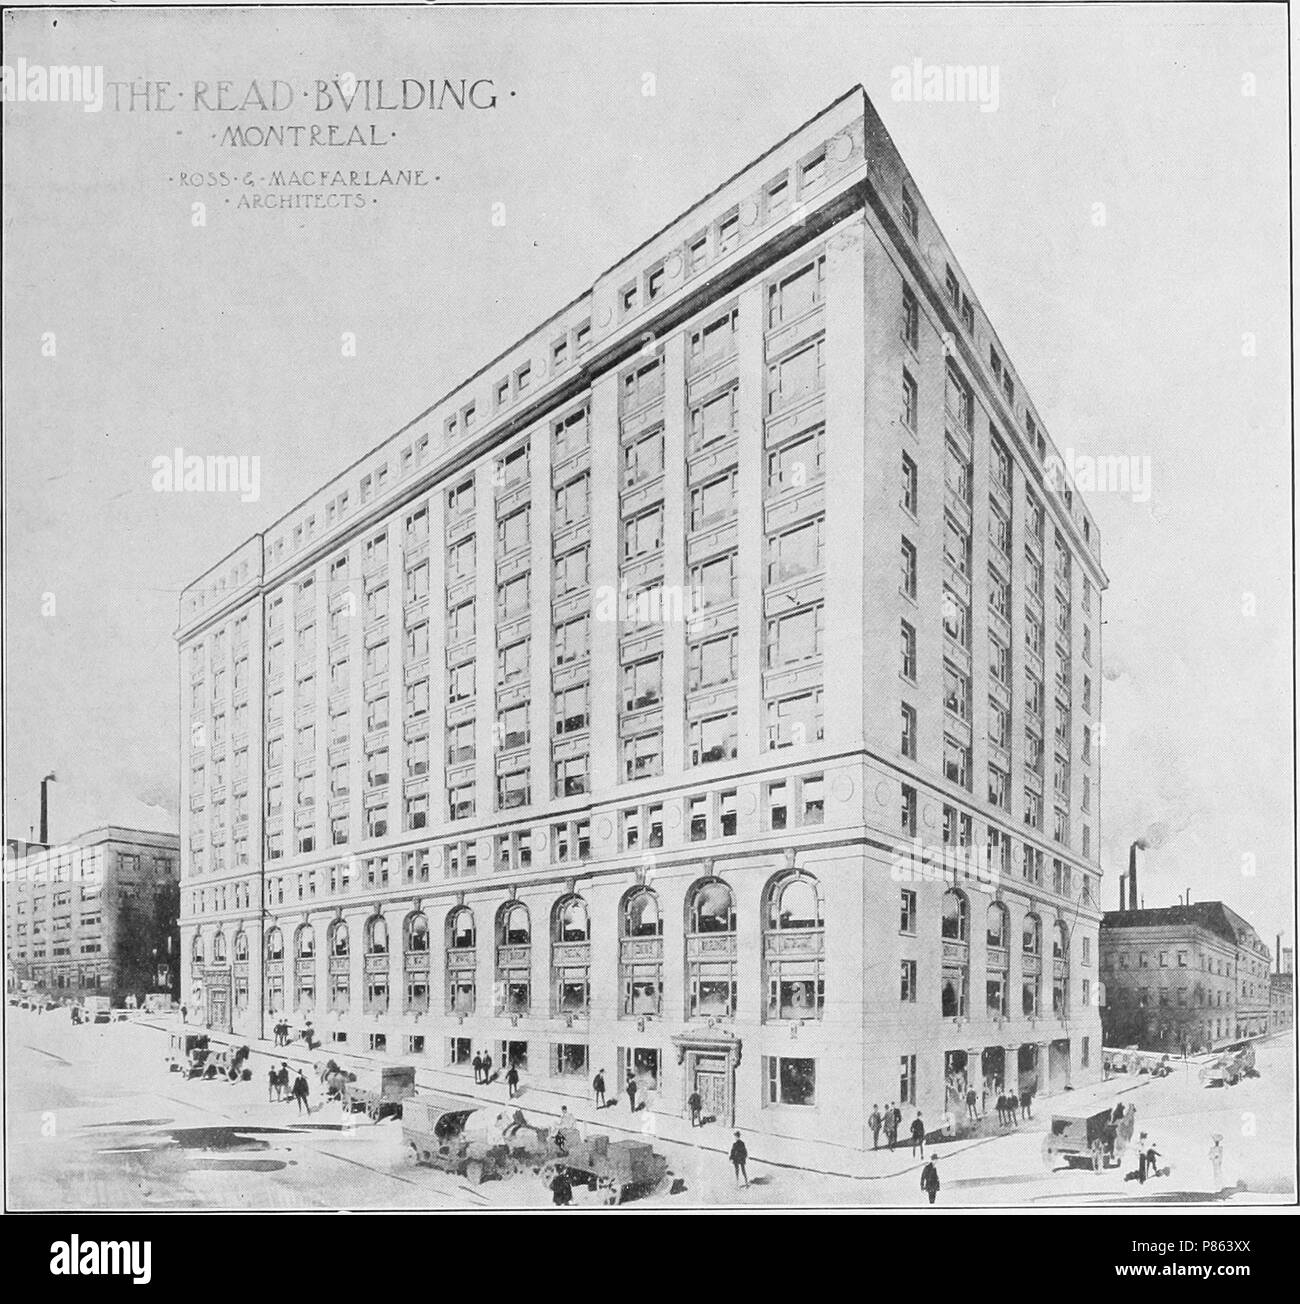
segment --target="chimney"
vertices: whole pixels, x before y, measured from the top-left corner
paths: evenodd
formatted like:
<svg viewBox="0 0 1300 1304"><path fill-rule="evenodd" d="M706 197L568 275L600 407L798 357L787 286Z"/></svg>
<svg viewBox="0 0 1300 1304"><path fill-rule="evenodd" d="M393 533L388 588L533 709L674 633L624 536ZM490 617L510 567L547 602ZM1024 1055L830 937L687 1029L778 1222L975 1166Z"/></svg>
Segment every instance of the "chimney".
<svg viewBox="0 0 1300 1304"><path fill-rule="evenodd" d="M1126 875L1121 873L1119 880L1119 912L1124 913L1126 908L1125 902L1126 898L1125 886L1126 888Z"/></svg>
<svg viewBox="0 0 1300 1304"><path fill-rule="evenodd" d="M1276 938L1275 954L1277 961L1277 973L1281 974L1283 972L1282 965L1281 942L1281 935L1277 933Z"/></svg>
<svg viewBox="0 0 1300 1304"><path fill-rule="evenodd" d="M1129 869L1129 910L1137 910L1139 905L1137 867L1138 863L1138 853L1139 843L1135 840L1130 846Z"/></svg>

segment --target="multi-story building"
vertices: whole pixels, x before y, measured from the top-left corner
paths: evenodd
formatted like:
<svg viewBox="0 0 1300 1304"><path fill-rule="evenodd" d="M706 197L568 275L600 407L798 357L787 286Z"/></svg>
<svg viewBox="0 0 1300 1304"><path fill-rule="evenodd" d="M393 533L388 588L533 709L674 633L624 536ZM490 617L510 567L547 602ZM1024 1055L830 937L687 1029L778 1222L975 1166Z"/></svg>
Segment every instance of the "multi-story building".
<svg viewBox="0 0 1300 1304"><path fill-rule="evenodd" d="M1268 1032L1270 1025L1270 952L1250 924L1223 903L1214 901L1156 908L1106 912L1101 925L1101 960L1106 1002L1102 1012L1103 1031L1107 1046L1134 1046L1152 1050L1209 1049Z"/></svg>
<svg viewBox="0 0 1300 1304"><path fill-rule="evenodd" d="M111 826L85 833L65 845L7 845L4 872L7 983L72 999L101 994L115 1002L156 992L176 993L179 984L178 947L179 836Z"/></svg>
<svg viewBox="0 0 1300 1304"><path fill-rule="evenodd" d="M1294 952L1292 947L1282 947L1280 935L1277 940L1276 952L1277 968L1269 977L1270 1029L1275 1032L1290 1031L1294 1026Z"/></svg>
<svg viewBox="0 0 1300 1304"><path fill-rule="evenodd" d="M605 1068L612 1089L637 1076L655 1108L674 1111L698 1088L708 1113L743 1126L861 1145L870 1105L894 1100L938 1114L957 1076L1003 1078L1051 1092L1098 1074L1099 762L1092 725L1099 711L1102 572L1098 531L1080 496L1043 473L1053 454L1040 416L869 101L856 88L633 251L569 305L188 588L181 605L185 990L212 1020L254 1033L281 1011L310 1016L328 1043L463 1065L481 1047L562 1089Z"/></svg>

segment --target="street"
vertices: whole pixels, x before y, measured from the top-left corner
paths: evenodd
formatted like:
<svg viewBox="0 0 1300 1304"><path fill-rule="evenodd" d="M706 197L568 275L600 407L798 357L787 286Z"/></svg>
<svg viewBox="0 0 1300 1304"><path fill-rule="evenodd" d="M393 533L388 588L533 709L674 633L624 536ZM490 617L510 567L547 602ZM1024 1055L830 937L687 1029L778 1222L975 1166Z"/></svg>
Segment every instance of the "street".
<svg viewBox="0 0 1300 1304"><path fill-rule="evenodd" d="M460 1178L414 1164L402 1139L400 1120L373 1123L322 1101L320 1085L309 1072L314 1113L303 1115L294 1103L268 1102L267 1070L282 1057L267 1046L254 1047L249 1082L187 1080L164 1065L168 1031L159 1022L72 1026L66 1011L39 1014L8 1007L9 1204L16 1209L206 1209L545 1208L552 1197L531 1171L474 1187ZM942 1184L938 1207L1230 1201L1235 1204L1288 1203L1294 1190L1293 1050L1289 1039L1276 1039L1259 1047L1258 1075L1230 1088L1204 1088L1191 1064L1165 1080L1114 1078L1108 1083L1036 1102L1033 1119L1002 1134L936 1145ZM586 1132L643 1137L669 1160L669 1173L656 1192L626 1207L677 1208L732 1206L921 1206L920 1162L902 1142L893 1155L819 1151L815 1171L798 1143L750 1134L749 1189L738 1189L725 1153L731 1134L719 1126L692 1132L682 1120L647 1113L634 1120L624 1109L597 1113L585 1101L537 1087L514 1102L542 1126L553 1126L562 1101ZM1047 1171L1040 1150L1052 1110L1119 1101L1136 1104L1138 1130L1147 1132L1172 1173L1143 1184L1125 1178L1128 1162L1099 1174L1081 1168ZM1214 1193L1208 1152L1214 1132L1223 1136L1223 1189ZM504 1089L484 1088L483 1100L505 1107ZM596 1207L596 1196L579 1187L574 1206ZM420 1069L420 1080L448 1090L436 1071ZM454 1087L467 1096L477 1091L464 1075Z"/></svg>

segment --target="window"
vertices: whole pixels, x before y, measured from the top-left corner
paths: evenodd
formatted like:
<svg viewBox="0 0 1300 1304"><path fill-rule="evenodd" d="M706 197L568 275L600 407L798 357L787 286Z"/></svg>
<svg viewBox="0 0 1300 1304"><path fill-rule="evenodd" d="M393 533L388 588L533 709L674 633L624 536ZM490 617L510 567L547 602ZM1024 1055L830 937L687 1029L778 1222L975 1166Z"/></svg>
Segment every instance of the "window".
<svg viewBox="0 0 1300 1304"><path fill-rule="evenodd" d="M627 781L662 774L662 732L657 730L633 738L625 739L623 745L624 774Z"/></svg>
<svg viewBox="0 0 1300 1304"><path fill-rule="evenodd" d="M768 488L775 493L800 488L824 478L824 428L819 425L812 430L802 433L768 454Z"/></svg>
<svg viewBox="0 0 1300 1304"><path fill-rule="evenodd" d="M946 410L964 432L971 433L973 426L973 391L953 362L949 362L946 372L945 403Z"/></svg>
<svg viewBox="0 0 1300 1304"><path fill-rule="evenodd" d="M903 834L910 837L914 837L916 833L917 822L918 796L916 788L904 783L901 787L900 828Z"/></svg>
<svg viewBox="0 0 1300 1304"><path fill-rule="evenodd" d="M792 665L820 656L824 621L824 605L820 603L766 621L767 663L769 669Z"/></svg>
<svg viewBox="0 0 1300 1304"><path fill-rule="evenodd" d="M775 699L768 703L768 745L770 749L792 746L802 746L810 742L823 740L824 734L822 691L817 689Z"/></svg>
<svg viewBox="0 0 1300 1304"><path fill-rule="evenodd" d="M696 599L703 608L730 602L736 595L736 552L729 552L692 567L691 576Z"/></svg>
<svg viewBox="0 0 1300 1304"><path fill-rule="evenodd" d="M736 346L736 334L738 323L738 309L733 309L690 335L690 363L693 371L707 369L720 360L734 353Z"/></svg>
<svg viewBox="0 0 1300 1304"><path fill-rule="evenodd" d="M816 1061L812 1059L768 1057L768 1105L783 1105L812 1107L816 1105L815 1083L816 1077Z"/></svg>
<svg viewBox="0 0 1300 1304"><path fill-rule="evenodd" d="M945 585L943 599L943 621L945 633L963 648L969 649L970 645L969 607L951 588Z"/></svg>
<svg viewBox="0 0 1300 1304"><path fill-rule="evenodd" d="M768 413L774 413L797 403L822 388L824 381L824 338L819 338L805 345L768 367Z"/></svg>
<svg viewBox="0 0 1300 1304"><path fill-rule="evenodd" d="M808 575L822 568L824 521L820 516L792 529L768 539L768 553L767 584L772 585Z"/></svg>
<svg viewBox="0 0 1300 1304"><path fill-rule="evenodd" d="M970 577L971 542L969 534L953 516L945 514L944 556L959 574Z"/></svg>
<svg viewBox="0 0 1300 1304"><path fill-rule="evenodd" d="M917 998L917 962L913 960L902 960L900 964L900 1001L906 1003L915 1003Z"/></svg>
<svg viewBox="0 0 1300 1304"><path fill-rule="evenodd" d="M690 722L689 731L689 743L692 765L706 764L726 759L734 759L736 755L737 719L734 711Z"/></svg>
<svg viewBox="0 0 1300 1304"><path fill-rule="evenodd" d="M732 251L739 243L740 225L738 212L734 210L719 221L717 228L717 250L718 256L722 256Z"/></svg>
<svg viewBox="0 0 1300 1304"><path fill-rule="evenodd" d="M554 586L557 597L586 587L589 582L589 545L583 545L556 558L554 565Z"/></svg>
<svg viewBox="0 0 1300 1304"><path fill-rule="evenodd" d="M587 519L589 514L589 474L585 472L555 490L553 528L560 529ZM523 529L527 530L527 514L525 509Z"/></svg>
<svg viewBox="0 0 1300 1304"><path fill-rule="evenodd" d="M900 560L901 574L900 589L903 594L911 598L915 598L917 593L917 555L915 546L904 537L900 546Z"/></svg>
<svg viewBox="0 0 1300 1304"><path fill-rule="evenodd" d="M915 1104L917 1099L917 1059L916 1054L900 1056L899 1104Z"/></svg>
<svg viewBox="0 0 1300 1304"><path fill-rule="evenodd" d="M904 284L902 288L902 310L900 332L902 338L914 350L919 347L919 308L916 295L908 285Z"/></svg>
<svg viewBox="0 0 1300 1304"><path fill-rule="evenodd" d="M688 688L693 691L697 689L731 682L736 678L738 635L733 631L714 639L691 646L688 650ZM658 685L656 685L655 700L658 700Z"/></svg>
<svg viewBox="0 0 1300 1304"><path fill-rule="evenodd" d="M690 409L690 444L694 452L714 444L729 439L736 433L738 419L737 390L734 385L704 402Z"/></svg>
<svg viewBox="0 0 1300 1304"><path fill-rule="evenodd" d="M647 555L661 548L663 535L663 505L659 504L623 522L624 544L623 553L624 561Z"/></svg>
<svg viewBox="0 0 1300 1304"><path fill-rule="evenodd" d="M916 678L916 638L915 629L906 621L900 621L901 674L907 679L914 682Z"/></svg>
<svg viewBox="0 0 1300 1304"><path fill-rule="evenodd" d="M767 214L770 221L784 214L788 206L790 189L788 179L788 174L784 173L779 177L769 183L765 192Z"/></svg>
<svg viewBox="0 0 1300 1304"><path fill-rule="evenodd" d="M736 496L737 472L734 468L721 476L691 491L691 510L690 527L692 531L713 527L736 516Z"/></svg>
<svg viewBox="0 0 1300 1304"><path fill-rule="evenodd" d="M900 907L900 933L911 936L916 935L917 905L917 895L915 891L904 888L901 892Z"/></svg>
<svg viewBox="0 0 1300 1304"><path fill-rule="evenodd" d="M656 430L625 446L623 450L624 464L624 484L633 485L656 477L662 473L664 462L663 454L664 438L661 430ZM583 516L587 512L584 505Z"/></svg>
<svg viewBox="0 0 1300 1304"><path fill-rule="evenodd" d="M908 430L916 432L918 428L918 394L917 383L908 370L904 368L902 384L903 397L902 418L903 424Z"/></svg>
<svg viewBox="0 0 1300 1304"><path fill-rule="evenodd" d="M664 371L661 358L656 357L626 374L623 380L623 410L627 412L640 408L662 397L664 390Z"/></svg>
<svg viewBox="0 0 1300 1304"><path fill-rule="evenodd" d="M770 329L803 316L823 300L825 283L825 255L781 279L768 289L768 325Z"/></svg>
<svg viewBox="0 0 1300 1304"><path fill-rule="evenodd" d="M901 468L901 504L905 510L915 516L917 512L917 466L911 457L903 452Z"/></svg>
<svg viewBox="0 0 1300 1304"><path fill-rule="evenodd" d="M900 746L903 755L911 759L916 759L916 734L917 722L915 709L904 702L901 707L901 739Z"/></svg>

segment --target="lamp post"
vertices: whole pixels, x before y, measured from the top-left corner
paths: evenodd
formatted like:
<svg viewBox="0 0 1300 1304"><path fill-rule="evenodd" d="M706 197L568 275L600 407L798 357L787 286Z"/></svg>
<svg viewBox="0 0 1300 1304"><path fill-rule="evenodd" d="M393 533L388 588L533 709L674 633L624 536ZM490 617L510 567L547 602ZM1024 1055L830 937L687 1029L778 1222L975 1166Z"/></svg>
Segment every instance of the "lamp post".
<svg viewBox="0 0 1300 1304"><path fill-rule="evenodd" d="M44 846L49 846L48 829L48 806L47 787L49 783L56 781L56 775L51 772L41 780L40 795L40 843Z"/></svg>

